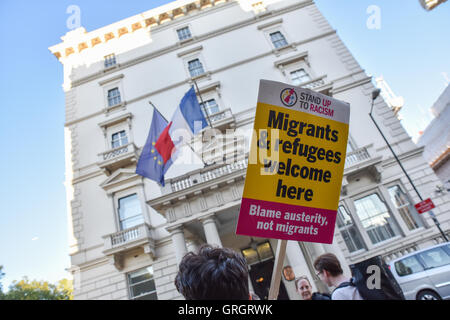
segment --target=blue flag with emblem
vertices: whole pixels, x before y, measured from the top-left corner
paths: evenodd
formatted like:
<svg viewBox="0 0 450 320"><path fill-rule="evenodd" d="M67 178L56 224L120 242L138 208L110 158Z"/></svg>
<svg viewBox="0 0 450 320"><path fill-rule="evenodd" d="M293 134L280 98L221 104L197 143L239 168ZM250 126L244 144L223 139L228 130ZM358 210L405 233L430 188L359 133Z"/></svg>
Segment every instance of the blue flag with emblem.
<svg viewBox="0 0 450 320"><path fill-rule="evenodd" d="M164 165L163 157L159 153L155 147L156 142L161 134L167 126L167 122L161 114L154 108L152 120L148 137L141 154L136 169L136 173L155 181L165 187L164 179L164 175L172 164L172 160L167 161Z"/></svg>

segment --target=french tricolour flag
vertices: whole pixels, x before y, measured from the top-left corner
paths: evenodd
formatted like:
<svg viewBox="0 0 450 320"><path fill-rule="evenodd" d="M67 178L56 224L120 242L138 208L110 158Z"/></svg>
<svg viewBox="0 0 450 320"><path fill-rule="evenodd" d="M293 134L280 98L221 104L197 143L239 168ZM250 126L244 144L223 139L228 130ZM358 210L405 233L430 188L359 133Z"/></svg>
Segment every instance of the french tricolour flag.
<svg viewBox="0 0 450 320"><path fill-rule="evenodd" d="M193 136L204 128L208 126L205 118L197 99L193 85L182 99L171 120L157 138L156 142L152 142L152 139L147 139L147 143L151 143L153 146L144 146L144 151L146 147L158 153L152 159L156 159L160 157L162 161L158 161L161 167L157 174L154 174L153 169L148 170L144 170L144 167L148 169L147 165L152 165L141 158L138 164L137 173L156 181L164 186L164 174L168 168L176 159L179 153L178 152L184 144L190 143ZM155 175L159 177L155 180ZM149 171L149 173L142 174Z"/></svg>

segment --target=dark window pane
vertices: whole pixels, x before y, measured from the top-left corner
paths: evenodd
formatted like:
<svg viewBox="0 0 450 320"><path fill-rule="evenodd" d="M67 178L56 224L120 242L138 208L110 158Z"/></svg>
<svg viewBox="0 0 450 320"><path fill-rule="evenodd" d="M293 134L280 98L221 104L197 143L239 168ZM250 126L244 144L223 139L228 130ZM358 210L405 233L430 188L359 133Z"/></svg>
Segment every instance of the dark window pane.
<svg viewBox="0 0 450 320"><path fill-rule="evenodd" d="M112 66L116 64L116 58L114 54L110 54L112 55L105 56L105 60L104 62L105 68Z"/></svg>
<svg viewBox="0 0 450 320"><path fill-rule="evenodd" d="M406 258L396 262L395 267L397 272L400 276L404 276L419 272L424 270L422 266L414 255L410 257Z"/></svg>
<svg viewBox="0 0 450 320"><path fill-rule="evenodd" d="M141 296L135 299L136 300L158 300L156 292L153 293Z"/></svg>
<svg viewBox="0 0 450 320"><path fill-rule="evenodd" d="M410 203L405 193L401 190L399 186L396 185L388 189L391 197L391 200L395 205L400 215L404 221L410 231L418 228L422 225L418 216L418 215L413 207Z"/></svg>
<svg viewBox="0 0 450 320"><path fill-rule="evenodd" d="M132 299L141 300L157 300L157 297L155 283L153 277L153 271L152 267L147 267L149 268L144 268L134 272L128 274L129 285L131 297Z"/></svg>
<svg viewBox="0 0 450 320"><path fill-rule="evenodd" d="M195 77L200 75L204 73L203 67L199 59L196 59L188 62L188 66L191 77Z"/></svg>
<svg viewBox="0 0 450 320"><path fill-rule="evenodd" d="M112 136L112 148L116 148L128 144L128 139L125 131L121 131L117 133L114 133Z"/></svg>
<svg viewBox="0 0 450 320"><path fill-rule="evenodd" d="M132 293L133 297L136 297L146 293L152 292L156 290L154 281L153 280L149 280L138 284L133 285L131 289L132 289Z"/></svg>
<svg viewBox="0 0 450 320"><path fill-rule="evenodd" d="M118 104L121 102L119 89L117 88L115 88L108 91L108 104L109 106L113 106Z"/></svg>
<svg viewBox="0 0 450 320"><path fill-rule="evenodd" d="M209 114L207 115L212 115L219 112L220 111L215 99L209 99L211 100L206 101L202 104L201 105L203 111L206 110L206 112Z"/></svg>
<svg viewBox="0 0 450 320"><path fill-rule="evenodd" d="M285 38L280 31L273 33L270 34L271 40L275 47L275 48L279 48L283 47L287 45L287 42Z"/></svg>
<svg viewBox="0 0 450 320"><path fill-rule="evenodd" d="M303 83L310 81L311 79L308 73L303 69L301 69L291 72L291 77L293 84L297 86Z"/></svg>
<svg viewBox="0 0 450 320"><path fill-rule="evenodd" d="M191 38L191 34L189 28L190 27L187 27L177 30L177 33L180 41L183 40Z"/></svg>
<svg viewBox="0 0 450 320"><path fill-rule="evenodd" d="M245 258L246 258L247 262L248 265L258 262L258 256L257 251L251 248L247 248L247 249L242 250L242 253Z"/></svg>
<svg viewBox="0 0 450 320"><path fill-rule="evenodd" d="M267 242L264 243L259 245L258 245L257 249L259 256L260 259L263 260L269 258L273 258L273 253L270 244Z"/></svg>
<svg viewBox="0 0 450 320"><path fill-rule="evenodd" d="M153 271L152 267L148 267L148 268L141 269L135 272L129 274L129 279L131 284L135 284L143 281L148 280L153 278Z"/></svg>

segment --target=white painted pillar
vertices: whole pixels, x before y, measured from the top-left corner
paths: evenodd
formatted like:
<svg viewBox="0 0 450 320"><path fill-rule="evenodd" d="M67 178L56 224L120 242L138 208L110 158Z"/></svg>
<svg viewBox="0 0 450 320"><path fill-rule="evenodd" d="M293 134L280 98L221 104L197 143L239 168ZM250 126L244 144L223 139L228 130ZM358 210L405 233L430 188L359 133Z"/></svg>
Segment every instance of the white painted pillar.
<svg viewBox="0 0 450 320"><path fill-rule="evenodd" d="M325 250L321 243L308 243L308 244L310 248L313 252L312 263L314 263L315 259L319 256L327 252Z"/></svg>
<svg viewBox="0 0 450 320"><path fill-rule="evenodd" d="M184 235L184 229L182 225L181 225L176 226L171 228L168 228L169 233L170 232L173 245L177 261L177 264L179 264L186 253L188 252Z"/></svg>
<svg viewBox="0 0 450 320"><path fill-rule="evenodd" d="M218 232L215 220L215 214L211 214L201 218L200 221L202 222L204 230L207 243L211 245L216 246L222 247L222 243Z"/></svg>

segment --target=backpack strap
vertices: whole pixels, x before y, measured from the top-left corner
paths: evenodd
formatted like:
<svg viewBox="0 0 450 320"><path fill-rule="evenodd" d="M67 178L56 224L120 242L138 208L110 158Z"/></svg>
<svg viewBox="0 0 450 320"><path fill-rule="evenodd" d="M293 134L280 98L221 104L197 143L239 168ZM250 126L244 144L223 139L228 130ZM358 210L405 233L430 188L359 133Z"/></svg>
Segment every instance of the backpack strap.
<svg viewBox="0 0 450 320"><path fill-rule="evenodd" d="M338 287L337 287L333 290L332 294L337 290L341 288L347 287L352 285L352 282L350 281L346 282L341 283Z"/></svg>

